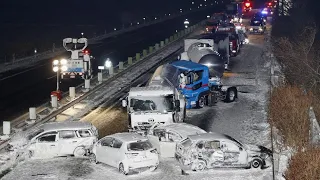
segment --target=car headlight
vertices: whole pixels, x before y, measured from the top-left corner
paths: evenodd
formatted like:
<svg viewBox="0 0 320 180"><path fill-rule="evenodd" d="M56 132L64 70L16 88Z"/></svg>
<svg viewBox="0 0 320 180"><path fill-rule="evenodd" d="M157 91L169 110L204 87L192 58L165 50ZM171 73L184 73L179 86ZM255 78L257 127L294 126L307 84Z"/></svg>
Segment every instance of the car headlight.
<svg viewBox="0 0 320 180"><path fill-rule="evenodd" d="M247 37L245 40L245 43L249 44L247 43L249 43L249 39Z"/></svg>
<svg viewBox="0 0 320 180"><path fill-rule="evenodd" d="M206 28L207 33L209 30L209 28Z"/></svg>
<svg viewBox="0 0 320 180"><path fill-rule="evenodd" d="M259 31L262 31L264 29L260 28L259 27Z"/></svg>
<svg viewBox="0 0 320 180"><path fill-rule="evenodd" d="M248 30L253 31L253 28L251 28Z"/></svg>

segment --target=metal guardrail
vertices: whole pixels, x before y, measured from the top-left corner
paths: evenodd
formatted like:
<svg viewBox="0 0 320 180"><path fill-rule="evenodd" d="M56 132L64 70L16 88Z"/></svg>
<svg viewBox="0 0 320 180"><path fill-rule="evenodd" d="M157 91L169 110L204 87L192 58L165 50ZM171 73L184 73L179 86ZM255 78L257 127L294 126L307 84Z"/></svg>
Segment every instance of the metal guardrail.
<svg viewBox="0 0 320 180"><path fill-rule="evenodd" d="M15 61L0 64L0 73L18 68L22 66L31 66L33 65L29 63L33 63L38 62L44 59L52 58L66 51L64 49L63 47L59 47L54 50L50 50L40 53L38 53L35 55L14 60ZM154 21L153 21L146 23L142 23L138 25L112 32L98 36L87 39L89 40L89 44L95 42L93 41L98 41L106 38L111 37L125 33L142 28L148 26L152 25L172 19L191 13L190 10L186 12L177 14L172 14L171 16L167 16L164 18L160 18ZM194 12L201 11L210 7L210 6L201 9L197 9L193 11L192 12Z"/></svg>
<svg viewBox="0 0 320 180"><path fill-rule="evenodd" d="M81 95L77 98L70 102L68 102L57 110L53 111L47 108L44 107L48 105L48 103L45 104L39 107L42 109L38 114L40 114L46 111L49 112L49 113L40 119L40 120L33 124L27 124L23 119L19 118L19 120L13 120L12 125L13 128L20 129L30 128L45 122L49 121L67 109L84 100L88 97L101 89L106 86L107 86L113 81L122 76L122 75L138 66L147 61L149 58L161 53L163 51L169 48L168 45L171 45L175 43L180 40L187 35L194 31L198 26L203 24L204 20L198 24L193 26L178 33L171 37L173 37L173 40L169 42L163 46L156 50L144 56L143 55L141 60L137 60L132 64L127 64L127 65L123 70L119 70L119 65L115 66L113 70L117 70L117 74L114 75L109 77L104 83L100 84L95 87L90 91ZM2 149L7 146L8 141L2 141L0 144L0 149ZM80 84L76 89L81 91L81 87L84 84ZM97 77L95 77L94 80L97 80ZM168 56L172 55L172 53L169 55ZM172 39L172 38L168 38L168 39ZM65 92L64 97L66 94ZM139 54L141 53L136 53ZM136 58L131 58L134 59Z"/></svg>

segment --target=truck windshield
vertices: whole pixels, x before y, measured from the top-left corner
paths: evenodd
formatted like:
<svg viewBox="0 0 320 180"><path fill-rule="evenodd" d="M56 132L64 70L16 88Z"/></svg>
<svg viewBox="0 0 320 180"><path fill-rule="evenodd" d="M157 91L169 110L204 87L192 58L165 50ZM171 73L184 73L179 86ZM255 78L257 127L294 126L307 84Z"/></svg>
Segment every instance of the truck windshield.
<svg viewBox="0 0 320 180"><path fill-rule="evenodd" d="M174 108L173 99L173 95L169 95L167 96L152 96L146 97L148 96L138 97L132 97L130 100L130 107L131 111L136 112L134 111L153 112L158 112L162 113L167 112L172 112Z"/></svg>

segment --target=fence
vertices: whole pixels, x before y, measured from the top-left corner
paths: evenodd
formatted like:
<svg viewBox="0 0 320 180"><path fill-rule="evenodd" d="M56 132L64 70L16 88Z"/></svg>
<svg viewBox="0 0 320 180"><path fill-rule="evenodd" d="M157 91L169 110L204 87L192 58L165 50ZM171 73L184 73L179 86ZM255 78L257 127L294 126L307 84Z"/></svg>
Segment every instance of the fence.
<svg viewBox="0 0 320 180"><path fill-rule="evenodd" d="M40 53L38 52L33 52L25 53L29 55L30 56L25 57L21 57L21 55L14 54L10 57L12 58L7 57L1 62L0 60L0 73L3 72L14 69L18 67L25 66L31 66L30 62L31 63L43 60L44 59L52 58L64 52L64 48L62 47L55 47L55 45L54 45L48 50ZM164 17L160 17L156 18L149 22L141 21L141 23L132 24L127 28L123 28L119 30L114 30L110 32L105 31L103 34L97 36L97 35L91 36L93 37L88 37L89 41L89 44L106 38L118 35L134 30L155 24L171 19L188 14L189 13L194 12L201 11L210 7L210 6L202 8L188 11L181 13L166 14Z"/></svg>

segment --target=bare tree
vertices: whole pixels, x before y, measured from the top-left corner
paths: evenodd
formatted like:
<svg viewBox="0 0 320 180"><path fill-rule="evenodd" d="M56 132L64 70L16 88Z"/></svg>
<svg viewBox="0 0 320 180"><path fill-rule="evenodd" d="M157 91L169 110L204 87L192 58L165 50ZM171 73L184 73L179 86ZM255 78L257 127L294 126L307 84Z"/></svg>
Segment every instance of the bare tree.
<svg viewBox="0 0 320 180"><path fill-rule="evenodd" d="M315 44L315 39L317 32L317 28L315 23L309 23L301 32L292 38L284 37L273 39L273 50L288 80L291 84L295 84L303 86L304 88L311 89L320 85L320 66L318 58L320 58L319 54L317 50L319 47Z"/></svg>

